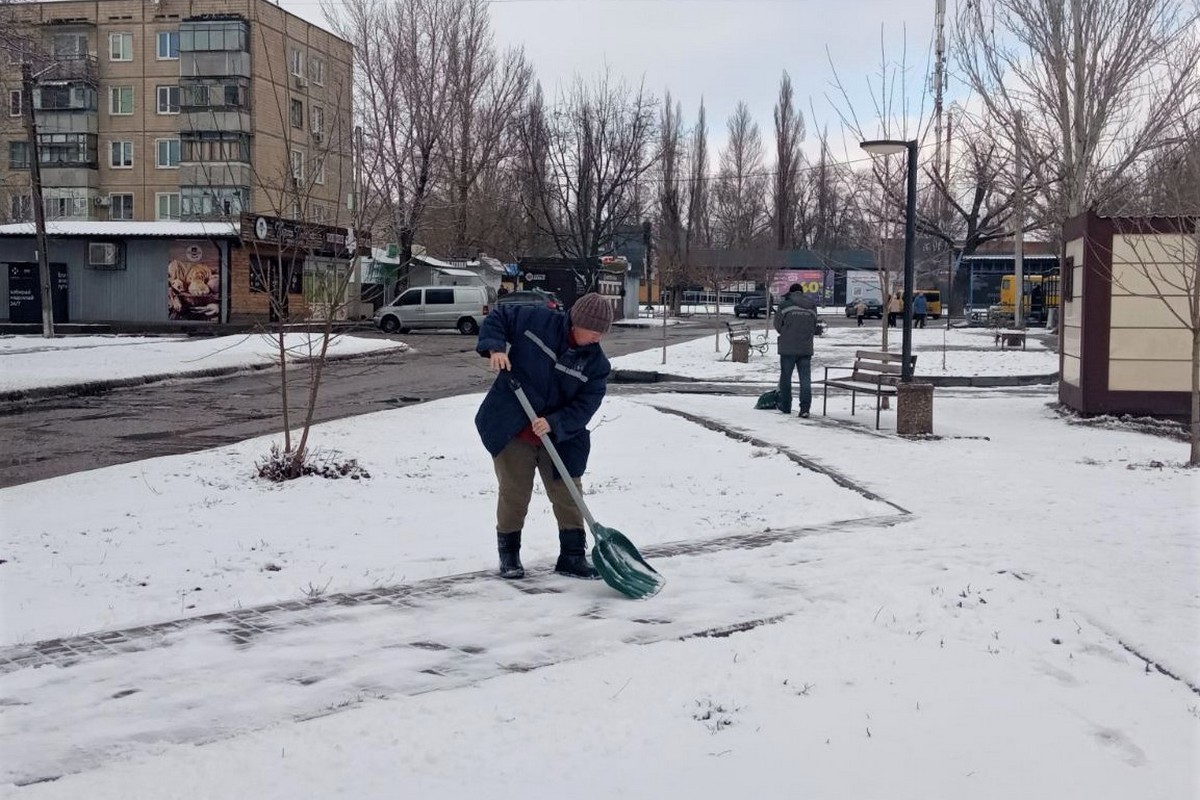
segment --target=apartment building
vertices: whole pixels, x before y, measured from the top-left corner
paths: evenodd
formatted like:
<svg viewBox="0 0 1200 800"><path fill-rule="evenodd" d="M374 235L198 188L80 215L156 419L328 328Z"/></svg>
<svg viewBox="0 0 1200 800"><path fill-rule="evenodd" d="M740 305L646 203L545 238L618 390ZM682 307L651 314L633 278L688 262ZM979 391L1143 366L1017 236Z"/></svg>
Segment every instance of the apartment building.
<svg viewBox="0 0 1200 800"><path fill-rule="evenodd" d="M76 221L237 220L246 212L333 226L348 225L352 167L351 44L263 0L62 0L15 6L30 42L35 75L32 95L46 219ZM0 60L5 95L0 128L0 162L9 172L0 183L0 221L19 222L33 219L28 173L32 150L22 125L21 54Z"/></svg>

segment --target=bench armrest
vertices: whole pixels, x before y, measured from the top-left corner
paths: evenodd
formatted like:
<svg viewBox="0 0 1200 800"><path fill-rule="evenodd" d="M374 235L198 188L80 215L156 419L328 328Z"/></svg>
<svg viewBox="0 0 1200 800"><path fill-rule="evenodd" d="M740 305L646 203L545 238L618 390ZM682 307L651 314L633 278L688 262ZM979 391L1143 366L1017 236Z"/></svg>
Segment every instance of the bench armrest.
<svg viewBox="0 0 1200 800"><path fill-rule="evenodd" d="M824 366L824 380L828 380L830 370L845 370L851 372L855 371L853 366Z"/></svg>

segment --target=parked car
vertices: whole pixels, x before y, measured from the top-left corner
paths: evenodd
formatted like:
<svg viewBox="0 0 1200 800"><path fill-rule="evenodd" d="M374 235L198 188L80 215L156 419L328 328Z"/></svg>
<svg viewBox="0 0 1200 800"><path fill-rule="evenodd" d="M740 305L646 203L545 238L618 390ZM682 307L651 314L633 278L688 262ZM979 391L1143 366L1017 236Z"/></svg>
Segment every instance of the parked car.
<svg viewBox="0 0 1200 800"><path fill-rule="evenodd" d="M427 329L446 328L457 329L462 335L475 335L497 298L495 290L484 286L439 286L435 287L413 287L404 292L392 303L381 308L375 313L373 321L382 331L406 333L414 329Z"/></svg>
<svg viewBox="0 0 1200 800"><path fill-rule="evenodd" d="M735 317L739 318L743 316L753 319L764 314L766 306L766 301L764 295L744 295L734 306L734 311ZM776 310L776 303L772 300L771 307L771 311Z"/></svg>
<svg viewBox="0 0 1200 800"><path fill-rule="evenodd" d="M536 289L511 291L499 297L496 302L501 305L527 305L544 306L553 310L563 310L563 305L556 294Z"/></svg>
<svg viewBox="0 0 1200 800"><path fill-rule="evenodd" d="M882 319L883 313L883 309L881 301L874 298L864 300L866 307L866 317L871 318ZM845 311L845 317L851 318L856 316L855 309L859 300L853 300L846 304Z"/></svg>

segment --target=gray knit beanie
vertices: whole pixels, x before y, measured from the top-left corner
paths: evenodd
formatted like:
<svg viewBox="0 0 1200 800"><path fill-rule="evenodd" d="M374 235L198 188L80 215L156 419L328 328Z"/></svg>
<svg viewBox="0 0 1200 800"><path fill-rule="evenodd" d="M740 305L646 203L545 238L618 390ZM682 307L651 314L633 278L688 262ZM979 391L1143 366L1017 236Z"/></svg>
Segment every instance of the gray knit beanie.
<svg viewBox="0 0 1200 800"><path fill-rule="evenodd" d="M606 335L611 326L613 317L613 310L611 304L599 294L593 292L586 294L579 298L570 310L570 321L573 326Z"/></svg>

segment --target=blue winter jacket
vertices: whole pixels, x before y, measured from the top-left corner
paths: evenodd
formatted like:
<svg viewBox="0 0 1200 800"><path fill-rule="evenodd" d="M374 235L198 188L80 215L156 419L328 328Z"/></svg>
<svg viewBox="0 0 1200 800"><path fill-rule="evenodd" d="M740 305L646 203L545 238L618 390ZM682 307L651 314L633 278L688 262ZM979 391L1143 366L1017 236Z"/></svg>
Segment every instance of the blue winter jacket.
<svg viewBox="0 0 1200 800"><path fill-rule="evenodd" d="M586 427L605 396L610 364L599 344L570 348L568 315L539 306L498 305L488 315L480 329L476 350L482 357L489 357L492 351L508 351L512 372L500 372L476 414L475 423L485 447L494 458L530 422L510 386L511 376L519 381L536 413L546 418L551 427L550 436L571 477L581 477L585 471L590 450L590 434Z"/></svg>

